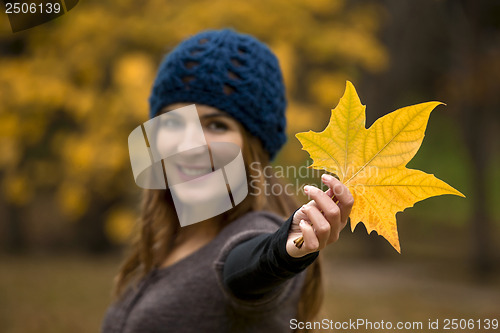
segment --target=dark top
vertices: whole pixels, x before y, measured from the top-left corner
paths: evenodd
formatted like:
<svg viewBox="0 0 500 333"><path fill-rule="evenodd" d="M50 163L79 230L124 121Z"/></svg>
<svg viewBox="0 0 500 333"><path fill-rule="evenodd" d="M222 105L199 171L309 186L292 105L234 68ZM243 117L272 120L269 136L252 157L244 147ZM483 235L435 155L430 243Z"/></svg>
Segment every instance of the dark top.
<svg viewBox="0 0 500 333"><path fill-rule="evenodd" d="M304 269L316 259L317 253L311 254L301 258L293 258L288 255L285 248L291 218L284 222L274 214L263 212L252 212L234 221L223 229L212 241L192 254L168 267L153 270L139 282L137 288L128 288L122 299L110 306L105 316L102 326L101 333L208 332L290 332L290 320L296 317L296 310L305 276Z"/></svg>

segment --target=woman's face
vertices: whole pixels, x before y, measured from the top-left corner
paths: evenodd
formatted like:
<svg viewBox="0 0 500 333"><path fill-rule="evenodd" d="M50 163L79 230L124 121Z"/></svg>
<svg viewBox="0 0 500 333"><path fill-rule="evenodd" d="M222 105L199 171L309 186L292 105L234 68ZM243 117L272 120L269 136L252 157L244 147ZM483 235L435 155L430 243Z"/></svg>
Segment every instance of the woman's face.
<svg viewBox="0 0 500 333"><path fill-rule="evenodd" d="M163 108L156 137L156 145L162 156L168 156L163 160L169 186L181 201L193 203L203 201L210 197L227 196L227 191L225 183L221 184L221 179L213 173L212 162L217 166L216 160L226 160L232 156L223 156L228 153L218 147L217 142L231 143L241 149L243 145L243 138L240 125L237 121L226 113L212 107L204 105L196 105L197 112L192 109L173 111L190 104L178 103ZM174 186L188 181L190 186Z"/></svg>

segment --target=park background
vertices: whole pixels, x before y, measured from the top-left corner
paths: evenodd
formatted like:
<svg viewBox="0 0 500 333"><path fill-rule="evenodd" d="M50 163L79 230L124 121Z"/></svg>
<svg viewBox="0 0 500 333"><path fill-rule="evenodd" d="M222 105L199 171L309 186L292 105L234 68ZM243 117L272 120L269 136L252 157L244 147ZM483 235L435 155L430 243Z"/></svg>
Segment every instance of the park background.
<svg viewBox="0 0 500 333"><path fill-rule="evenodd" d="M379 117L398 108L430 100L444 101L431 115L422 147L408 166L432 173L465 194L467 198L444 196L430 198L397 215L402 255L376 234L368 235L361 223L352 234L348 225L339 242L324 252L326 290L323 317L338 321L361 318L373 321L426 321L437 318L500 319L500 137L500 2L481 0L332 0L178 1L86 0L58 19L25 31L12 33L6 13L0 14L0 322L2 333L97 332L111 297L112 282L125 252L137 216L140 191L134 183L128 156L127 137L132 130L148 118L147 100L157 66L165 54L183 39L203 29L229 27L254 35L268 44L280 59L288 91L288 143L273 164L303 166L311 163L293 134L307 130L322 131L344 90L346 79L354 83L363 104L367 105L367 126ZM315 179L301 179L301 183L319 181Z"/></svg>

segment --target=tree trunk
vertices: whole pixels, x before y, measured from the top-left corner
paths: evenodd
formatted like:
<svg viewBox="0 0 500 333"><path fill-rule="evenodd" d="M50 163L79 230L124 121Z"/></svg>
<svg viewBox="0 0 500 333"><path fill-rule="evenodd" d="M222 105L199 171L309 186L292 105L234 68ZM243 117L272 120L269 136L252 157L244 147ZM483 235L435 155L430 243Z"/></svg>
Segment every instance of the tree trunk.
<svg viewBox="0 0 500 333"><path fill-rule="evenodd" d="M23 226L21 215L21 208L11 204L6 207L7 214L6 219L6 232L5 249L7 253L14 254L18 254L26 252L26 239Z"/></svg>

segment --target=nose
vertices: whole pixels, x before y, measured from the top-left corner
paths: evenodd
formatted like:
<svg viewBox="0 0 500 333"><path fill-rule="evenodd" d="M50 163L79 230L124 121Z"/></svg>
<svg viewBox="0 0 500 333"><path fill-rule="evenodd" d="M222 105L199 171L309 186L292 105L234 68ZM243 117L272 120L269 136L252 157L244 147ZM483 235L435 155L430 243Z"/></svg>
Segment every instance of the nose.
<svg viewBox="0 0 500 333"><path fill-rule="evenodd" d="M183 136L180 140L177 150L180 152L191 150L199 147L203 148L206 144L205 136L201 128L195 124L189 123L186 127L184 131Z"/></svg>

